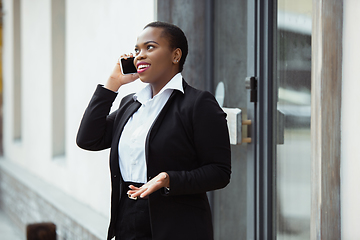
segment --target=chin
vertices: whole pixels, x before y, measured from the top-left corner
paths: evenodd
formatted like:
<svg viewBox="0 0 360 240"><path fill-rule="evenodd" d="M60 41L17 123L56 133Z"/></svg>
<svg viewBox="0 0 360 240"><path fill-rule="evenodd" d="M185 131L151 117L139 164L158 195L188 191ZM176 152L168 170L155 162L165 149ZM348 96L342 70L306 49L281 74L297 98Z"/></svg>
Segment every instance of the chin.
<svg viewBox="0 0 360 240"><path fill-rule="evenodd" d="M138 78L144 83L148 83L144 78L140 77Z"/></svg>
<svg viewBox="0 0 360 240"><path fill-rule="evenodd" d="M144 77L140 76L139 75L139 79L144 83L149 83L152 81L149 81L150 79L143 76Z"/></svg>

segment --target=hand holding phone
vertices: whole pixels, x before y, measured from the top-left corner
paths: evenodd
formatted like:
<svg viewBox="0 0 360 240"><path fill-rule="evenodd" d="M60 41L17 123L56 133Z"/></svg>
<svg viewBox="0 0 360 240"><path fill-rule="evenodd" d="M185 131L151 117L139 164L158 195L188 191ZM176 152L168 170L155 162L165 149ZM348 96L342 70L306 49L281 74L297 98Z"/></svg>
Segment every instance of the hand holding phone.
<svg viewBox="0 0 360 240"><path fill-rule="evenodd" d="M138 73L137 72L137 70L134 64L134 57L131 56L131 57L124 58L122 57L119 59L121 71L123 75L132 74Z"/></svg>
<svg viewBox="0 0 360 240"><path fill-rule="evenodd" d="M119 59L107 81L104 87L115 92L117 92L119 88L123 85L134 81L139 78L139 76L135 67L133 63L133 59L132 53L130 56L124 55L122 55Z"/></svg>

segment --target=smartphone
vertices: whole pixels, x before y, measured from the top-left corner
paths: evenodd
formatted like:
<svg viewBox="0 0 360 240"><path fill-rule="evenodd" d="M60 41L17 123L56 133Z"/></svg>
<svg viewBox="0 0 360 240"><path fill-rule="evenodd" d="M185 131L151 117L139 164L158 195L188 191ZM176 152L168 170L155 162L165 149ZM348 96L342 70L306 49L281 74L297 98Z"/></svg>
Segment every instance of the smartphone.
<svg viewBox="0 0 360 240"><path fill-rule="evenodd" d="M127 74L132 74L137 73L137 70L133 62L134 61L134 57L128 57L127 59L121 58L120 59L120 63L122 74L126 75Z"/></svg>

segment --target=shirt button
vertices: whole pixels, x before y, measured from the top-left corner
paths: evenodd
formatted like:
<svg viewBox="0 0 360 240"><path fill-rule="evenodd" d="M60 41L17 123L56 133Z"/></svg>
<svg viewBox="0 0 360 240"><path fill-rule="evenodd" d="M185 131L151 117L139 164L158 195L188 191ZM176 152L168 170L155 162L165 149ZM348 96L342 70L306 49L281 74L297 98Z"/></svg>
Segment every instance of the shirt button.
<svg viewBox="0 0 360 240"><path fill-rule="evenodd" d="M114 175L114 178L118 177L116 176L118 175Z"/></svg>

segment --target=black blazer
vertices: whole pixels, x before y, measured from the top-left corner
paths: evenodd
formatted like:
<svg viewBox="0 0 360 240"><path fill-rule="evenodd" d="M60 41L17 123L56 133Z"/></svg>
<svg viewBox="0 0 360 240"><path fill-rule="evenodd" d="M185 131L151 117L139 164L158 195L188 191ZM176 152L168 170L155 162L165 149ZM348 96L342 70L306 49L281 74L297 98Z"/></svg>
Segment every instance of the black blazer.
<svg viewBox="0 0 360 240"><path fill-rule="evenodd" d="M229 137L225 114L219 106L214 97L210 93L192 88L183 80L184 93L174 90L168 101L151 127L146 140L146 146L147 178L151 179L161 172L166 171L170 178L170 192L166 194L162 189L153 193L149 197L149 207L153 239L158 240L170 239L175 240L213 240L213 232L211 214L206 192L224 187L230 182L231 166L231 159ZM131 115L142 105L133 99L133 93L123 98L118 109L109 115L111 106L117 94L99 85L96 90L84 114L77 136L77 143L79 147L89 150L102 150L110 147L110 166L112 186L111 209L111 218L108 235L108 239L113 238L119 200L122 196L122 181L118 160L118 145L120 136L124 126Z"/></svg>

